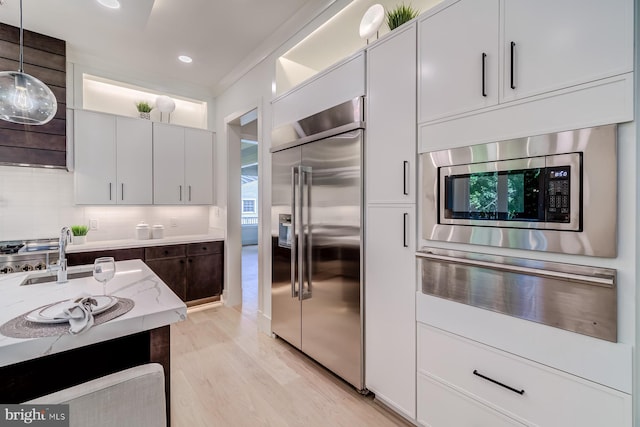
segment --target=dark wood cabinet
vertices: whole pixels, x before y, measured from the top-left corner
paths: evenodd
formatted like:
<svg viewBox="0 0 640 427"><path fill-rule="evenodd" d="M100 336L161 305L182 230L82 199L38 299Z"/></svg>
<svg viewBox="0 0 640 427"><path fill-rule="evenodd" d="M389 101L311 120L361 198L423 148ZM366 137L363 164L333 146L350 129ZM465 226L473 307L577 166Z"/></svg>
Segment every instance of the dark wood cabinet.
<svg viewBox="0 0 640 427"><path fill-rule="evenodd" d="M132 259L142 259L160 279L164 282L184 301L193 301L208 298L218 297L222 294L224 271L224 242L205 242L196 243L121 249L74 253L67 254L68 264L73 265L93 264L95 258L103 256L112 256L117 261Z"/></svg>
<svg viewBox="0 0 640 427"><path fill-rule="evenodd" d="M95 259L99 257L114 257L115 261L121 261L135 259L139 259L144 260L145 258L144 248L126 248L124 249L104 250L98 251L70 253L66 254L67 260L69 266L80 265L93 264Z"/></svg>
<svg viewBox="0 0 640 427"><path fill-rule="evenodd" d="M145 248L145 262L183 301L187 301L186 286L186 272L187 270L185 245L173 245L167 246L149 247Z"/></svg>
<svg viewBox="0 0 640 427"><path fill-rule="evenodd" d="M223 242L207 242L205 243L196 243L187 245L187 256L188 260L187 271L187 301L195 300L205 298L221 295L223 282Z"/></svg>

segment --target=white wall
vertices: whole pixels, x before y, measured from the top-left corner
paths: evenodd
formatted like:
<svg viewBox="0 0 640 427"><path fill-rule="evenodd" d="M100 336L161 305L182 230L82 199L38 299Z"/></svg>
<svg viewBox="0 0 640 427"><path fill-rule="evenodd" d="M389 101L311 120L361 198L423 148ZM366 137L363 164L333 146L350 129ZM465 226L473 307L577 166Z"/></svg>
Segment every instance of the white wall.
<svg viewBox="0 0 640 427"><path fill-rule="evenodd" d="M135 225L143 220L150 224L164 224L166 237L187 234L204 234L208 232L209 224L209 206L177 206L173 207L155 206L78 206L74 205L73 173L57 169L47 169L0 166L0 240L15 240L45 238L57 238L62 226L89 224L89 219L98 219L99 229L88 232L87 241L126 239L134 238ZM177 227L170 227L170 218L176 218Z"/></svg>
<svg viewBox="0 0 640 427"><path fill-rule="evenodd" d="M89 232L87 240L91 241L133 238L134 226L142 219L151 224L164 224L166 236L207 233L209 229L210 207L177 206L173 207L159 206L76 206L74 200L73 173L62 170L0 166L0 240L45 238L57 237L62 226L76 224L89 224L89 219L98 218L100 230ZM81 62L67 62L67 108L82 108L82 73L87 72L91 74L155 90L161 93L171 93L208 102L208 118L209 128L213 128L215 113L215 102L207 88L173 86L160 82L155 82L153 76L128 75L109 71L100 65L94 64L91 59L84 58ZM169 218L177 218L178 227L169 227ZM67 46L68 58L74 58L73 46Z"/></svg>
<svg viewBox="0 0 640 427"><path fill-rule="evenodd" d="M270 333L271 303L270 287L271 279L271 253L270 224L271 196L270 192L271 180L271 154L270 156L272 114L270 100L275 96L275 72L277 58L303 39L347 5L351 0L338 0L303 28L278 49L243 76L216 99L216 123L217 137L216 156L218 160L215 179L216 183L216 194L220 213L219 217L212 216L212 226L226 229L228 206L239 206L240 194L228 194L227 169L229 156L227 143L228 137L224 121L237 117L257 107L259 116L258 134L259 146L258 150L261 199L260 205L259 252L259 328L266 333ZM226 269L227 282L224 287L239 286L240 277L229 272L237 270L239 260L234 260L237 254L226 252L227 266L236 270Z"/></svg>

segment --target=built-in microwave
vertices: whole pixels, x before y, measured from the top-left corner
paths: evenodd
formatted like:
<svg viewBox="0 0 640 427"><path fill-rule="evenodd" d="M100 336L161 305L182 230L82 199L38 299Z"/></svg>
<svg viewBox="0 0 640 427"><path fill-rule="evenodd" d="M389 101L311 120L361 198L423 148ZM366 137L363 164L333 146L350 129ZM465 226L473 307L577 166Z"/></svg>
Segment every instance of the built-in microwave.
<svg viewBox="0 0 640 427"><path fill-rule="evenodd" d="M616 164L616 125L598 127L462 147L421 154L422 232L424 239L609 257L616 256L617 179Z"/></svg>

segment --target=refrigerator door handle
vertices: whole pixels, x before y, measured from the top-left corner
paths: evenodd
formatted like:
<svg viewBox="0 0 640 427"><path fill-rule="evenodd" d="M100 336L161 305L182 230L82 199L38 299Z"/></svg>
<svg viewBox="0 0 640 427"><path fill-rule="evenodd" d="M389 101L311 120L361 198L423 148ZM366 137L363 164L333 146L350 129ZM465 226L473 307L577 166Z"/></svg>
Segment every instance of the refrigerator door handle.
<svg viewBox="0 0 640 427"><path fill-rule="evenodd" d="M302 300L311 298L312 267L311 254L312 243L310 226L311 204L310 196L312 168L307 166L299 166L299 235L298 261L299 269L298 273L300 286L299 299ZM307 221L305 221L303 215L306 207ZM304 198L306 189L307 196L306 203ZM305 288L305 272L307 279Z"/></svg>
<svg viewBox="0 0 640 427"><path fill-rule="evenodd" d="M296 208L296 176L298 173L298 167L295 166L291 168L291 206L292 210L291 221L291 231L293 234L291 237L291 254L290 258L291 268L291 298L298 298L299 293L296 289L296 267L297 245L296 238L297 234L296 225L296 215L297 217Z"/></svg>

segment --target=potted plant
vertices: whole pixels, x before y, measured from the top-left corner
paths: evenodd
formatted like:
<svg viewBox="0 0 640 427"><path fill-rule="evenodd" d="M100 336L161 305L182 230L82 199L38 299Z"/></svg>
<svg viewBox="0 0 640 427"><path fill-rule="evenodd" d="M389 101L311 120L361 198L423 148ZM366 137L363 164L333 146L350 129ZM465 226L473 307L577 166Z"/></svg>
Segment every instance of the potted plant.
<svg viewBox="0 0 640 427"><path fill-rule="evenodd" d="M149 120L150 118L150 112L152 111L153 107L146 101L140 101L135 104L137 109L139 113L140 118L146 119Z"/></svg>
<svg viewBox="0 0 640 427"><path fill-rule="evenodd" d="M71 228L73 236L73 244L82 244L86 243L86 236L89 230L89 228L85 225L72 225Z"/></svg>
<svg viewBox="0 0 640 427"><path fill-rule="evenodd" d="M406 5L402 3L393 9L386 12L387 25L391 31L405 23L413 19L419 15L419 10L415 9L410 5Z"/></svg>

